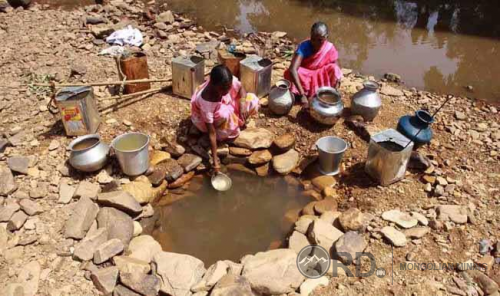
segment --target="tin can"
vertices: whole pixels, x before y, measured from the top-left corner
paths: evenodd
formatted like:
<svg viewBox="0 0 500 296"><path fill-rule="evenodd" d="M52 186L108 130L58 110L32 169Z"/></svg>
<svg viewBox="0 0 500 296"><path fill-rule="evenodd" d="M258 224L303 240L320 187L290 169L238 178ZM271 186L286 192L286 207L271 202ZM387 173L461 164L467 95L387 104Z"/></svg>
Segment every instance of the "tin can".
<svg viewBox="0 0 500 296"><path fill-rule="evenodd" d="M57 94L55 100L61 115L61 119L67 136L79 136L89 134L95 134L100 124L100 116L95 102L92 88L87 86L82 87L70 87L62 88Z"/></svg>
<svg viewBox="0 0 500 296"><path fill-rule="evenodd" d="M413 142L394 129L388 129L377 134L371 137L369 146L368 155L365 167L365 171L373 178L379 182L384 187L404 179L408 164L410 159L414 144Z"/></svg>
<svg viewBox="0 0 500 296"><path fill-rule="evenodd" d="M189 57L180 57L173 59L172 64L172 88L174 94L182 97L190 99L196 90L198 86L204 82L204 75L205 67L203 58L195 56L191 56Z"/></svg>
<svg viewBox="0 0 500 296"><path fill-rule="evenodd" d="M272 65L272 61L258 56L250 56L240 62L240 71L241 81L243 86L247 92L254 93L257 97L261 98L269 94L271 86Z"/></svg>
<svg viewBox="0 0 500 296"><path fill-rule="evenodd" d="M121 72L119 70L120 78L121 79L125 78L120 74L123 73L127 80L149 79L149 74L146 54L142 52L137 52L126 58L120 58L119 65ZM148 82L142 82L140 83L126 84L124 88L124 93L129 94L147 90L151 88L151 84Z"/></svg>

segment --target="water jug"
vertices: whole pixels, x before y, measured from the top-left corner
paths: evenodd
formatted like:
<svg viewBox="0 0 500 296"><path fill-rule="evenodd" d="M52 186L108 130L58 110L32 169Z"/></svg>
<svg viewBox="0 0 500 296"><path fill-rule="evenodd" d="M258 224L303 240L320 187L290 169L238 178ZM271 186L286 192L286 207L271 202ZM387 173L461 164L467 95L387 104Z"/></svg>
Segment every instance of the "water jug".
<svg viewBox="0 0 500 296"><path fill-rule="evenodd" d="M416 111L414 116L407 115L400 118L397 126L397 130L415 143L415 148L419 147L430 142L433 136L432 130L430 126L434 121L434 119L427 111L421 110Z"/></svg>
<svg viewBox="0 0 500 296"><path fill-rule="evenodd" d="M373 81L368 81L363 84L364 88L359 91L352 97L351 112L355 115L359 115L363 117L365 121L373 121L377 115L382 105L381 99L377 91L379 87L379 84Z"/></svg>
<svg viewBox="0 0 500 296"><path fill-rule="evenodd" d="M329 87L322 87L317 90L316 94L313 98L310 108L310 115L318 122L325 125L334 125L338 120L341 116L344 108L340 93L336 89Z"/></svg>
<svg viewBox="0 0 500 296"><path fill-rule="evenodd" d="M293 105L294 101L294 97L290 90L292 84L287 80L283 79L279 80L271 90L269 96L269 108L274 114L279 115L284 115L288 113L291 109Z"/></svg>

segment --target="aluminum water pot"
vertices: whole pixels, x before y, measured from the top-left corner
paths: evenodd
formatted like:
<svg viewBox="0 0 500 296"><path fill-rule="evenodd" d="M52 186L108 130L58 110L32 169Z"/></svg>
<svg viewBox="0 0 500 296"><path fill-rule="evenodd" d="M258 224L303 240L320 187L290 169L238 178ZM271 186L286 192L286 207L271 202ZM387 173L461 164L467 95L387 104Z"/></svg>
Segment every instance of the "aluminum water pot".
<svg viewBox="0 0 500 296"><path fill-rule="evenodd" d="M87 172L94 172L99 170L104 167L108 159L109 147L108 145L101 141L100 136L97 134L88 135L79 137L72 141L68 147L70 153L69 162L72 167L80 171Z"/></svg>
<svg viewBox="0 0 500 296"><path fill-rule="evenodd" d="M269 96L269 108L274 114L279 115L284 115L288 113L291 109L293 105L294 101L294 97L290 90L292 84L287 80L283 79L279 80L271 90Z"/></svg>
<svg viewBox="0 0 500 296"><path fill-rule="evenodd" d="M342 115L344 107L341 97L340 93L336 89L329 87L322 87L317 90L315 97L313 97L310 108L310 113L311 117L321 124L328 125L334 125Z"/></svg>
<svg viewBox="0 0 500 296"><path fill-rule="evenodd" d="M351 110L352 114L359 115L363 117L365 121L373 121L376 116L377 116L382 105L381 99L377 91L379 88L379 84L373 81L368 81L364 83L364 88L358 92L352 97Z"/></svg>

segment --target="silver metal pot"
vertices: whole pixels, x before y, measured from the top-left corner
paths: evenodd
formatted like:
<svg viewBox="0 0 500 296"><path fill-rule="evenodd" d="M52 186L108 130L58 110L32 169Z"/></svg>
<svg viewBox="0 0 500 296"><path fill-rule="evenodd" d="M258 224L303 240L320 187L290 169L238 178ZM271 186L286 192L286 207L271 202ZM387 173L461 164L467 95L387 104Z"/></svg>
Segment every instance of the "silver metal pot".
<svg viewBox="0 0 500 296"><path fill-rule="evenodd" d="M322 87L317 90L315 97L314 96L310 106L310 115L318 122L325 125L334 125L338 120L341 116L344 108L340 93L336 89L329 87Z"/></svg>
<svg viewBox="0 0 500 296"><path fill-rule="evenodd" d="M291 109L293 105L294 101L294 97L290 90L292 84L287 80L283 79L279 80L271 90L269 96L269 108L274 114L279 115L284 115L288 113Z"/></svg>
<svg viewBox="0 0 500 296"><path fill-rule="evenodd" d="M377 91L379 88L379 83L372 81L366 81L363 88L352 97L351 110L352 114L359 115L363 117L365 121L371 121L377 116L380 109L382 105L381 99Z"/></svg>
<svg viewBox="0 0 500 296"><path fill-rule="evenodd" d="M69 162L71 166L78 170L86 172L92 172L97 171L103 168L107 161L109 150L109 146L101 141L99 134L92 134L79 137L72 141L68 147L70 154Z"/></svg>

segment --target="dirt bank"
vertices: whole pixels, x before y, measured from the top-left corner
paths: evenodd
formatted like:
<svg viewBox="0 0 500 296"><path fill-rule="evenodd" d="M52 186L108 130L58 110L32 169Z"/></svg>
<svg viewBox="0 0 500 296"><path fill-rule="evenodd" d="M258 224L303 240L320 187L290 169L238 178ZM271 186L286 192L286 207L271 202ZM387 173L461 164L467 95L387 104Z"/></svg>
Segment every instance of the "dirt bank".
<svg viewBox="0 0 500 296"><path fill-rule="evenodd" d="M71 11L42 10L39 6L0 13L0 36L3 42L0 58L0 135L0 181L0 213L25 199L33 202L15 211L29 215L18 228L10 216L0 222L0 288L11 289L1 295L15 295L16 283L22 285L25 295L95 295L99 293L90 279L98 267L71 258L79 240L64 237L65 224L79 200L73 193L67 203L61 201L67 190L75 189L86 180L104 190L112 183L126 184L131 181L115 169L104 170L98 174L70 174L63 165L69 154L65 147L72 140L64 136L62 125L47 109L49 96L45 89L21 86L53 75L57 81L83 82L114 81L118 76L114 59L96 55L107 46L100 38L106 32L132 24L144 33L150 73L152 77L163 78L171 75L171 58L195 52L197 44L213 41L228 41L226 35L215 32L206 32L191 21L178 15L163 15L163 21L149 20L141 4L114 1L109 5L88 7ZM275 117L264 107L250 125L268 129L276 135L293 134L296 141L295 149L303 156L314 154L313 143L323 135L337 135L352 144L344 158L343 174L335 181L335 195L340 213L354 207L373 217L361 233L377 261L377 266L385 268L389 275L384 278L373 277L331 278L328 287L318 289L316 295L344 295L363 294L386 295L472 295L476 293L497 294L498 266L489 261L500 249L491 247L484 255L479 253L479 241L486 238L494 245L498 240L500 181L500 130L498 110L493 106L456 97L441 111L433 127L435 136L431 144L421 149L421 153L431 161L428 171L410 170L405 180L390 187L379 187L362 170L368 144L342 121L331 128L320 128L295 106L287 117ZM108 99L115 91L106 87L96 87L95 91L99 108L106 111L99 132L105 142L129 130L143 131L152 137L152 148L162 149L162 137L190 148L189 123L189 101L173 96L169 91L125 101ZM383 108L379 116L366 127L372 132L395 126L399 117L423 108L434 110L447 98L443 95L423 92L382 81ZM381 217L382 213L394 209L422 214L429 220L430 232L421 238L409 239L405 247L394 248L394 269L392 265L392 246L381 235L382 227L395 224ZM275 61L273 79L279 79L289 63L283 58L294 45L276 33L264 34L237 41L242 51L264 53ZM424 263L461 263L469 260L483 262L490 267L484 277L452 270L399 271L399 264L408 261ZM346 76L341 88L345 103L349 106L349 99L361 86L366 77L356 75L355 71L344 69ZM466 213L466 224L440 217L438 205L461 205ZM14 171L8 160L15 156L29 157L25 172ZM304 186L311 188L310 182L305 181Z"/></svg>

